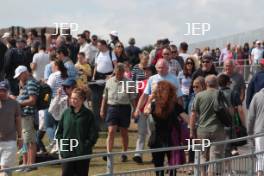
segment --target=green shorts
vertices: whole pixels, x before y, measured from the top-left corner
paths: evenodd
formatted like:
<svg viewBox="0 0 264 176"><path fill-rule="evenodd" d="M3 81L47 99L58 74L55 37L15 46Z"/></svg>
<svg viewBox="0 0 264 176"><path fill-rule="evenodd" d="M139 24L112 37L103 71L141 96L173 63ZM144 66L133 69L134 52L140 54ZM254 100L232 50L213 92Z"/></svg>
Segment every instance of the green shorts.
<svg viewBox="0 0 264 176"><path fill-rule="evenodd" d="M24 144L35 143L36 143L36 132L34 128L34 117L30 116L26 116L21 118L22 131L22 135Z"/></svg>

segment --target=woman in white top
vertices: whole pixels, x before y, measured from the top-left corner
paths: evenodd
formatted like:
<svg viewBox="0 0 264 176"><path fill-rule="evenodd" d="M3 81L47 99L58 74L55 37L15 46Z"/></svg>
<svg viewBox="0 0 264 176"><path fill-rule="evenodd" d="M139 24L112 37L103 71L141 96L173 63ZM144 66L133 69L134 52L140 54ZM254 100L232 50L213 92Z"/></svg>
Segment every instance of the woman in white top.
<svg viewBox="0 0 264 176"><path fill-rule="evenodd" d="M53 72L49 77L47 83L51 88L52 90L52 97L55 97L57 93L57 90L62 87L62 84L64 80L68 77L67 70L62 61L56 59L56 60L52 62L52 72ZM64 91L62 91L62 95L66 95Z"/></svg>
<svg viewBox="0 0 264 176"><path fill-rule="evenodd" d="M57 89L58 91L61 87L62 88L63 81L68 77L67 72L67 70L62 61L55 59L51 64L52 72L53 72L48 78L47 84L51 87L52 91L52 103L57 94ZM48 112L48 110L45 110L45 119L46 131L50 142L50 146L52 146L52 151L51 149L50 153L55 153L57 150L57 146L56 148L54 137L58 122L59 119L58 119ZM66 97L66 94L64 90L63 89L61 93L63 97Z"/></svg>

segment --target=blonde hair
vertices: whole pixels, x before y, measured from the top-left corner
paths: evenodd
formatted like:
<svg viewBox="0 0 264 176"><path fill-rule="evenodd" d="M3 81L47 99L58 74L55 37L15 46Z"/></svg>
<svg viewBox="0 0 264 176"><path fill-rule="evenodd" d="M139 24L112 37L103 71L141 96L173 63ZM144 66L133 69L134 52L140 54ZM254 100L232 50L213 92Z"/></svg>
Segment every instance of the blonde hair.
<svg viewBox="0 0 264 176"><path fill-rule="evenodd" d="M81 87L75 88L74 88L72 92L72 94L74 93L78 95L78 97L84 100L84 101L87 100L89 101L91 98L91 91L88 87L84 86Z"/></svg>

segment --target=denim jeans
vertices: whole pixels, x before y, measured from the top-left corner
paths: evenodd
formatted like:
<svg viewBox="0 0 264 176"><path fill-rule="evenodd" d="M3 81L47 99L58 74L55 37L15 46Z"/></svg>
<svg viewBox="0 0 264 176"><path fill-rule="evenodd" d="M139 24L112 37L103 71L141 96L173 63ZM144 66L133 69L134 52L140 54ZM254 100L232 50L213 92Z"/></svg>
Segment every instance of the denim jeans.
<svg viewBox="0 0 264 176"><path fill-rule="evenodd" d="M53 141L55 136L55 132L57 127L58 122L56 121L48 111L49 110L45 110L45 122L46 132L50 141Z"/></svg>

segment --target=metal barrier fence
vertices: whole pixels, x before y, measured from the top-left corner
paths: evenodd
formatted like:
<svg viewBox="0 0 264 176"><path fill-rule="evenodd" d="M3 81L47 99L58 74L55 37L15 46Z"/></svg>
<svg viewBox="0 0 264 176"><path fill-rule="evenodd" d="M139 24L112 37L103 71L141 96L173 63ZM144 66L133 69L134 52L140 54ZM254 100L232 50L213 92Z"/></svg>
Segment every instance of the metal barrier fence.
<svg viewBox="0 0 264 176"><path fill-rule="evenodd" d="M87 159L92 159L104 156L108 156L107 167L107 173L101 174L96 174L101 176L114 175L149 175L159 175L158 172L160 173L160 176L164 173L168 173L170 175L186 175L186 170L191 169L194 171L195 176L205 175L209 175L209 173L214 173L213 175L219 174L220 175L247 175L254 176L258 167L262 167L263 170L264 162L264 150L257 153L254 152L254 146L251 146L249 155L247 154L231 157L220 159L218 160L201 163L200 158L201 151L199 150L195 151L195 163L182 165L169 166L158 168L149 168L145 169L128 171L120 172L114 172L114 165L113 158L124 154L124 152L102 153L69 158L65 159L61 159L57 160L34 164L30 166L21 166L10 168L0 170L0 174L2 172L11 173L18 169L41 167L51 165L73 161L77 161ZM145 153L149 153L165 151L171 151L187 149L189 146L180 146L176 147L172 147L155 149L151 149L139 151L131 151L125 152L125 154ZM261 137L264 136L264 133L254 135L235 139L215 142L210 145L220 145L246 140L252 140L257 137ZM259 163L260 161L263 166L259 165L260 164L256 165L257 160ZM202 147L201 145L197 145L198 149Z"/></svg>
<svg viewBox="0 0 264 176"><path fill-rule="evenodd" d="M253 75L260 70L260 66L258 65L236 65L235 69L236 69L237 72L241 74L244 78L245 81L248 82L249 82ZM223 72L223 66L218 66L217 68L216 66L216 71L219 73Z"/></svg>

